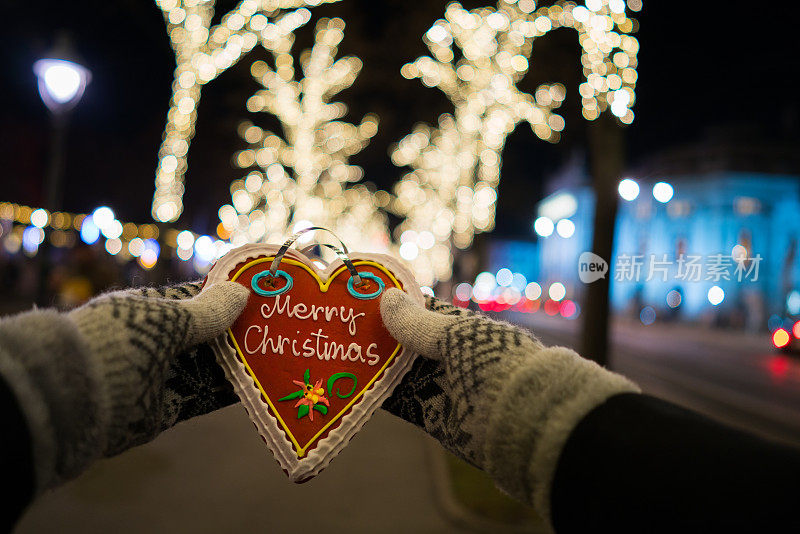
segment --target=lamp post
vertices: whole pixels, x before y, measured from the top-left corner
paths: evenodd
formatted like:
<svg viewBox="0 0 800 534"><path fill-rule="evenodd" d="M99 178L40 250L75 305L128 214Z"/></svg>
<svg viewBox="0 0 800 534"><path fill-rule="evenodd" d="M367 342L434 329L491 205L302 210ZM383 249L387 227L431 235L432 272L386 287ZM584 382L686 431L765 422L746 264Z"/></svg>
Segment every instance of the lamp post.
<svg viewBox="0 0 800 534"><path fill-rule="evenodd" d="M51 113L52 125L50 156L44 187L46 198L46 208L54 212L61 209L64 162L64 148L70 111L78 104L91 78L91 72L79 63L76 56L72 51L67 34L60 34L55 47L48 56L35 62L33 70L38 79L38 89L43 102ZM45 257L50 248L44 239L40 256L40 276L37 302L41 305L47 305L47 280L49 273L49 258Z"/></svg>
<svg viewBox="0 0 800 534"><path fill-rule="evenodd" d="M75 60L75 55L71 52L68 39L62 35L49 57L35 62L33 69L38 79L38 90L43 101L50 111L52 119L52 140L50 161L45 184L47 208L54 211L60 209L62 180L64 163L64 140L70 112L80 100L91 78L91 72Z"/></svg>

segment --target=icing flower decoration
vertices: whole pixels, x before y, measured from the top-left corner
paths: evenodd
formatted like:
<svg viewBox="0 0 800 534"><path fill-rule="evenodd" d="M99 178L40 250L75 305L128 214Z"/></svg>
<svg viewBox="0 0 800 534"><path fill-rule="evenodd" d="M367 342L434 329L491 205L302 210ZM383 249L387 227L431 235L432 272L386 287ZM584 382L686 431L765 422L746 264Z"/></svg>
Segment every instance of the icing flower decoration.
<svg viewBox="0 0 800 534"><path fill-rule="evenodd" d="M317 380L312 386L310 379L310 370L306 369L303 381L295 380L291 381L302 389L279 399L279 401L298 400L293 407L298 408L298 420L307 415L312 422L313 420L313 411L316 410L325 415L328 413L329 401L324 395L325 391L322 387L322 379Z"/></svg>

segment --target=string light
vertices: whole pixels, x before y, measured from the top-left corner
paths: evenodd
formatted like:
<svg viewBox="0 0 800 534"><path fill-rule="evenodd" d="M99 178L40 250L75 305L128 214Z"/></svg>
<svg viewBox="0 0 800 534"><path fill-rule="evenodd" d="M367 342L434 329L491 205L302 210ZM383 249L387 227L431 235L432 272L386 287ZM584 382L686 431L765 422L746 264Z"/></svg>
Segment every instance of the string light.
<svg viewBox="0 0 800 534"><path fill-rule="evenodd" d="M577 88L582 100L582 114L588 120L595 120L607 109L625 124L632 122L635 93L638 41L630 35L638 24L625 14L626 4L621 0L588 0L585 6L566 1L537 9L533 0L501 0L496 8L483 8L467 11L458 3L448 4L443 20L438 20L422 37L431 53L403 66L400 73L407 78L419 78L424 85L440 89L454 105L454 113L440 116L437 127L420 124L397 144L391 154L394 164L412 168L395 187L391 210L404 219L396 230L398 236L408 231L431 230L437 242L427 250L419 250L410 261L422 285L451 278L451 247L466 248L471 244L475 233L493 229L503 147L507 137L520 122L527 122L536 136L555 143L565 125L563 117L554 112L565 99L566 89L561 84L541 85L531 94L520 91L517 84L529 70L533 41L558 28L576 29L581 48L584 82ZM630 9L639 11L641 1Z"/></svg>
<svg viewBox="0 0 800 534"><path fill-rule="evenodd" d="M339 120L347 111L345 104L329 101L332 97L353 84L361 68L361 61L355 57L336 58L337 48L343 37L345 24L341 19L320 19L316 29L314 47L299 55L303 77L297 77L291 52L293 42L292 25L277 29L268 37L261 36L262 45L274 55L275 70L262 61L253 62L251 74L264 87L247 100L247 111L268 113L281 121L282 137L244 120L238 131L249 147L237 153L234 157L237 167L254 170L231 184L231 203L220 207L219 214L221 224L234 246L253 241L280 242L289 234L313 224L331 229L350 246L364 250L384 250L388 247L387 221L377 207L380 197L359 181L363 178L362 168L348 164L350 157L363 150L377 131L378 118L367 114L358 125Z"/></svg>
<svg viewBox="0 0 800 534"><path fill-rule="evenodd" d="M196 271L205 273L212 263L229 249L222 240L200 235L190 231L166 228L163 236L155 224L138 224L117 220L109 207L101 207L88 214L80 214L64 212L50 212L43 208L36 208L8 202L0 202L0 239L5 250L10 253L17 253L21 249L30 256L36 255L40 244L48 237L54 247L70 248L76 245L79 239L90 246L99 243L106 252L123 262L135 259L146 269L152 268L160 257L162 246L166 246L170 257L174 255L183 261L191 260L194 254L193 246L197 241L208 242L213 253L209 255L207 246L203 251L203 261L195 264Z"/></svg>
<svg viewBox="0 0 800 534"><path fill-rule="evenodd" d="M210 82L236 63L262 39L270 39L275 29L275 23L270 21L270 17L275 18L284 10L337 1L329 0L242 0L215 25L211 26L216 0L155 0L163 13L170 41L176 60L171 97L166 126L158 156L152 212L154 219L161 222L176 221L183 209L184 176L187 168L187 155L194 132L202 86ZM296 17L296 11L287 15Z"/></svg>

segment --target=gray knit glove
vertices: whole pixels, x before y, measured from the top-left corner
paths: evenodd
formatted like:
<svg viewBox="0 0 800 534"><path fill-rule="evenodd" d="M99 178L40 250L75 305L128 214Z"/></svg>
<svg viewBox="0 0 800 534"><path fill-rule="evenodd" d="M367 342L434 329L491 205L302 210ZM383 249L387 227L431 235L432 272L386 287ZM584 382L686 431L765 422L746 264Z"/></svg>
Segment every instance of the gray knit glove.
<svg viewBox="0 0 800 534"><path fill-rule="evenodd" d="M107 428L107 445L103 455L115 455L131 447L151 440L163 430L192 415L192 403L198 415L216 407L198 398L204 384L202 374L193 380L192 371L208 369L210 346L178 355L182 351L221 335L239 315L248 301L249 291L238 283L225 283L216 285L199 295L201 283L193 282L165 288L141 288L104 294L70 313L94 356L102 367L103 381L110 417ZM207 384L215 389L220 389L221 381ZM217 377L225 378L220 372Z"/></svg>
<svg viewBox="0 0 800 534"><path fill-rule="evenodd" d="M133 446L147 442L179 421L231 403L235 399L206 342L224 333L246 306L249 291L238 283L224 282L210 287L198 295L200 283L192 283L161 289L144 288L107 293L66 314L48 310L29 312L0 323L0 371L11 386L27 419L32 439L38 492L79 474L97 458L118 454Z"/></svg>
<svg viewBox="0 0 800 534"><path fill-rule="evenodd" d="M420 427L453 453L487 472L499 487L522 502L533 505L543 517L549 517L549 492L559 455L571 431L584 416L608 398L618 393L639 391L634 384L563 347L545 347L530 333L512 325L492 320L483 315L459 308L429 297L426 310L397 289L388 289L381 298L381 313L385 326L400 343L421 355L383 407L392 413Z"/></svg>

